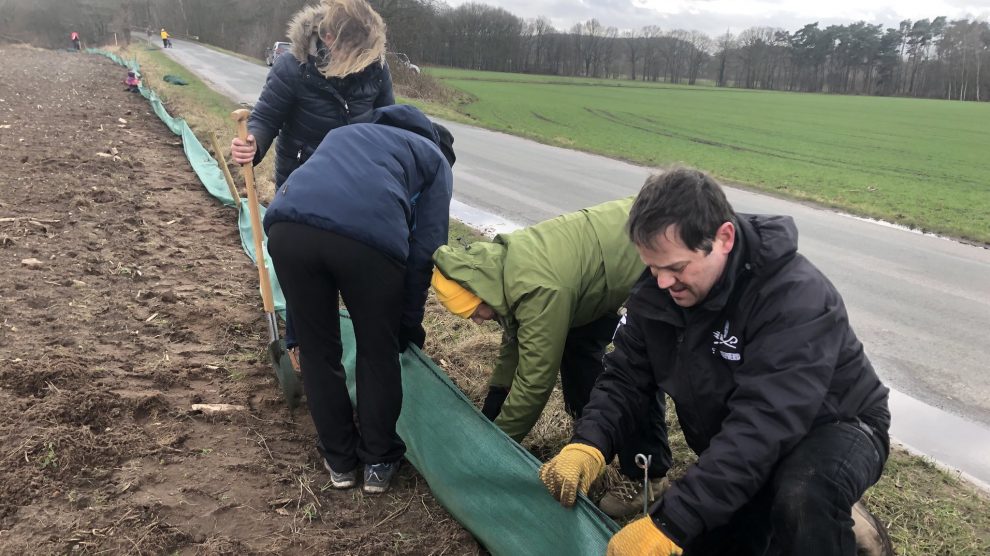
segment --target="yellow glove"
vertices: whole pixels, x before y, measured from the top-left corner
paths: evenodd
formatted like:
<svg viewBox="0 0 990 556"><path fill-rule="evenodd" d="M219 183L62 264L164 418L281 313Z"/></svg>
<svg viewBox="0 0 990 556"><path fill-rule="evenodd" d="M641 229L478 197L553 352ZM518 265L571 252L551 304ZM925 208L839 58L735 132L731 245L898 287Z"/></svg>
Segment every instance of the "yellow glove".
<svg viewBox="0 0 990 556"><path fill-rule="evenodd" d="M550 492L553 497L560 501L563 506L570 507L575 503L578 491L586 494L592 483L604 471L605 463L603 454L597 449L591 446L577 443L572 443L565 446L560 453L540 468L540 478Z"/></svg>
<svg viewBox="0 0 990 556"><path fill-rule="evenodd" d="M629 523L613 536L608 545L606 556L678 556L682 554L682 549L673 542L658 528L654 524L651 517L646 516Z"/></svg>

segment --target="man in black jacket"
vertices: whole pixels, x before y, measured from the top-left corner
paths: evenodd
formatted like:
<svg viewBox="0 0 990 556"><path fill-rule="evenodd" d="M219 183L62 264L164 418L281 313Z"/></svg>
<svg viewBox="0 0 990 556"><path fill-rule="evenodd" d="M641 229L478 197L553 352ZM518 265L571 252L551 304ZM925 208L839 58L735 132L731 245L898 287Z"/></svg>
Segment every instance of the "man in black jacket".
<svg viewBox="0 0 990 556"><path fill-rule="evenodd" d="M699 459L650 509L650 515L628 524L610 541L609 554L722 554L855 555L851 508L865 490L879 479L889 450L888 389L881 383L850 326L842 298L821 272L797 252L797 232L791 217L735 214L716 181L696 170L679 169L648 179L632 207L627 230L648 270L632 290L610 354L570 444L540 470L541 480L564 505L572 504L577 491L585 490L621 446L624 431L643 419L653 394L660 388L672 397L687 443Z"/></svg>

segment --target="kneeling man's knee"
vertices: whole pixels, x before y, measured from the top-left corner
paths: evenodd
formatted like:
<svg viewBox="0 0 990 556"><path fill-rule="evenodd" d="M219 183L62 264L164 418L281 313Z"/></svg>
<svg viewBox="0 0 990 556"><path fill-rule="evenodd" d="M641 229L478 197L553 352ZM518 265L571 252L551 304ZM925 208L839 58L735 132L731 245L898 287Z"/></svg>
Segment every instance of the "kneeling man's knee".
<svg viewBox="0 0 990 556"><path fill-rule="evenodd" d="M783 481L776 490L771 509L771 517L777 530L783 529L791 531L797 531L808 524L836 516L836 502L834 494L834 486L830 487L821 477L812 477L793 478Z"/></svg>

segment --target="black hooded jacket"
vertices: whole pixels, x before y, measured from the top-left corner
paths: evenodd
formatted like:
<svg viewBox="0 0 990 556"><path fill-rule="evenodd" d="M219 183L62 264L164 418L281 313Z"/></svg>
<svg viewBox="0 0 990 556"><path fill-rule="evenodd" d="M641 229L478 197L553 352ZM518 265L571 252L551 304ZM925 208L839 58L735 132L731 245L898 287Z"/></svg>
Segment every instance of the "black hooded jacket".
<svg viewBox="0 0 990 556"><path fill-rule="evenodd" d="M776 463L814 427L828 422L862 420L885 435L889 425L888 390L880 381L849 324L842 298L826 277L797 251L797 231L791 217L739 215L736 240L722 276L702 303L687 310L676 305L647 270L634 287L627 303L627 313L615 334L615 351L605 356L605 368L578 423L573 441L598 447L609 460L620 448L624 433L646 419L648 404L658 387L672 397L687 443L700 459L650 510L656 524L681 547L700 534L726 523L768 480Z"/></svg>

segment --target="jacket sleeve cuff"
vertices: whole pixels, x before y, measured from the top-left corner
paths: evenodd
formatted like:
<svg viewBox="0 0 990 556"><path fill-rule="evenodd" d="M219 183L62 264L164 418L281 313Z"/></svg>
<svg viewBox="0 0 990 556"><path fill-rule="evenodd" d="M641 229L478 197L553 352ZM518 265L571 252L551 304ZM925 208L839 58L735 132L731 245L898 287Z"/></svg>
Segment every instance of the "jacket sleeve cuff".
<svg viewBox="0 0 990 556"><path fill-rule="evenodd" d="M616 455L612 448L611 444L604 435L591 433L589 434L590 431L582 431L582 434L576 434L571 438L570 443L576 443L591 446L597 449L603 456L606 463L611 462Z"/></svg>
<svg viewBox="0 0 990 556"><path fill-rule="evenodd" d="M683 548L702 532L704 526L702 522L694 516L677 510L675 506L662 501L651 513L654 525L679 546Z"/></svg>

